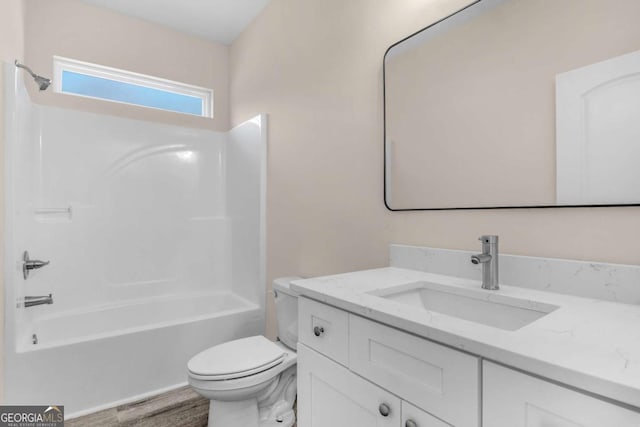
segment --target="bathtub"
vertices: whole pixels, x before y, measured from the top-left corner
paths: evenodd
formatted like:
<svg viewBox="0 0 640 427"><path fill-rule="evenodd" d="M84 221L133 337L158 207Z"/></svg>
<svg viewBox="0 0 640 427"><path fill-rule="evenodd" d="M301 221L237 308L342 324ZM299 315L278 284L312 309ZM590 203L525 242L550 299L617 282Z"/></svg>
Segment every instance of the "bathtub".
<svg viewBox="0 0 640 427"><path fill-rule="evenodd" d="M190 357L208 347L228 340L263 333L264 312L258 305L230 292L183 296L168 296L85 310L71 311L50 316L36 317L17 339L15 351L6 351L5 370L5 398L7 402L31 404L56 404L65 405L66 418L72 418L186 385L186 364Z"/></svg>

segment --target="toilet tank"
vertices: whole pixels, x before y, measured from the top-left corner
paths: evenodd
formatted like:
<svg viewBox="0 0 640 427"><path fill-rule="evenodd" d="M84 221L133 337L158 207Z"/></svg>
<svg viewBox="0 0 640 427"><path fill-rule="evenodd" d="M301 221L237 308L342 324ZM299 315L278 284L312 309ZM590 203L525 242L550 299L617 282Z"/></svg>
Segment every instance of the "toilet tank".
<svg viewBox="0 0 640 427"><path fill-rule="evenodd" d="M286 277L273 280L273 287L276 311L278 331L278 337L281 342L288 347L295 350L297 348L298 334L298 294L290 288L290 281L301 279L300 277Z"/></svg>

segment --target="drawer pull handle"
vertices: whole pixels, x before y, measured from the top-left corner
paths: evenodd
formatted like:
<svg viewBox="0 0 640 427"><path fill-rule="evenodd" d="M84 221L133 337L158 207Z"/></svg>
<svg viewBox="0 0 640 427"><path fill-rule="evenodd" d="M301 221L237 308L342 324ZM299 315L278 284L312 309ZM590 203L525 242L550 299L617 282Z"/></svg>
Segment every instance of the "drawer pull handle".
<svg viewBox="0 0 640 427"><path fill-rule="evenodd" d="M324 329L323 327L315 326L313 330L315 336L318 337L319 337L324 334Z"/></svg>
<svg viewBox="0 0 640 427"><path fill-rule="evenodd" d="M410 419L406 421L405 426L406 427L418 427L418 424L414 421Z"/></svg>
<svg viewBox="0 0 640 427"><path fill-rule="evenodd" d="M389 406L387 404L383 403L379 405L379 411L382 416L386 417L390 414L391 410Z"/></svg>

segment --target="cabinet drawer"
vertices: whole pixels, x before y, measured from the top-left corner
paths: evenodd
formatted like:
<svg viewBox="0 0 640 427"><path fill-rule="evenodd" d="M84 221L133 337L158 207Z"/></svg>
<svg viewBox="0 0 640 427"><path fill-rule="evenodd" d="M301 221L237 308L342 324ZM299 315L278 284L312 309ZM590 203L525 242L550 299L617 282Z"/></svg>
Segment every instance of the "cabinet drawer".
<svg viewBox="0 0 640 427"><path fill-rule="evenodd" d="M640 414L630 410L599 399L490 362L483 361L483 424L492 427L600 427L604 426L627 427L640 426Z"/></svg>
<svg viewBox="0 0 640 427"><path fill-rule="evenodd" d="M347 312L335 308L306 298L300 298L298 304L299 314L299 341L326 356L346 366L348 363L348 339L349 333L348 316Z"/></svg>
<svg viewBox="0 0 640 427"><path fill-rule="evenodd" d="M477 358L418 337L354 315L350 315L349 366L351 370L357 373L439 418L457 427L478 427L479 423L480 362Z"/></svg>
<svg viewBox="0 0 640 427"><path fill-rule="evenodd" d="M401 418L401 402L397 397L359 377L338 364L301 344L298 348L298 427L399 427Z"/></svg>
<svg viewBox="0 0 640 427"><path fill-rule="evenodd" d="M428 413L404 401L401 402L402 411L402 427L452 427L451 425L440 420L434 417Z"/></svg>

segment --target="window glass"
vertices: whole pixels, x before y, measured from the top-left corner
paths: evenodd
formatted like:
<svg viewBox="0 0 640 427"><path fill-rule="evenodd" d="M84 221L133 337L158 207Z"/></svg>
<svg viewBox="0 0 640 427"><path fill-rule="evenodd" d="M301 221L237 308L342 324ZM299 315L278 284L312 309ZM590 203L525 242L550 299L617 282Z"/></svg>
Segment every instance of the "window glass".
<svg viewBox="0 0 640 427"><path fill-rule="evenodd" d="M199 98L146 87L77 73L64 70L62 78L62 92L70 93L139 105L195 115L202 115L202 100Z"/></svg>
<svg viewBox="0 0 640 427"><path fill-rule="evenodd" d="M182 113L208 117L213 117L212 99L213 95L211 90L153 77L60 57L54 57L54 65L56 78L53 83L56 91L63 93L137 105L147 107Z"/></svg>

